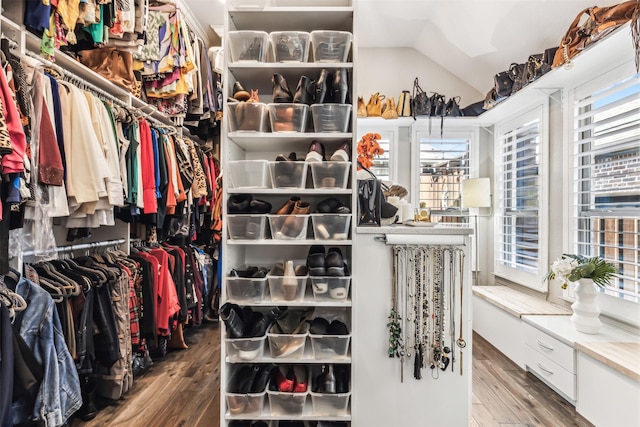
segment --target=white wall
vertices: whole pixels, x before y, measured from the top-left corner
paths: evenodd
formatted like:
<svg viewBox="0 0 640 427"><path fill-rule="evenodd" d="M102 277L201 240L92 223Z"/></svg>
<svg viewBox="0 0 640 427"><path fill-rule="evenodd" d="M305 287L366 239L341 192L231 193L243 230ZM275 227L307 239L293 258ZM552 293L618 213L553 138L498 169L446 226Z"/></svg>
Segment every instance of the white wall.
<svg viewBox="0 0 640 427"><path fill-rule="evenodd" d="M396 102L403 89L411 91L415 77L419 78L420 85L425 92L437 92L448 97L461 96L461 107L484 99L485 95L470 86L427 57L412 48L359 48L357 64L357 94L364 98L365 104L369 99L370 95L377 92L393 98Z"/></svg>

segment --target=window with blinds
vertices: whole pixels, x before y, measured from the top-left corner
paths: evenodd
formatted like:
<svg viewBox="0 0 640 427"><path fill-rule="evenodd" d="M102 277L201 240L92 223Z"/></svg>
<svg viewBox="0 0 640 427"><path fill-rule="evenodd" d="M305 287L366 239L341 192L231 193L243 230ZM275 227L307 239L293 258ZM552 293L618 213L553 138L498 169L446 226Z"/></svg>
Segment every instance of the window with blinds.
<svg viewBox="0 0 640 427"><path fill-rule="evenodd" d="M378 141L380 146L384 150L383 154L375 158L371 171L380 179L384 181L393 181L392 177L391 162L391 156L394 137L394 133L391 131L376 132L382 137Z"/></svg>
<svg viewBox="0 0 640 427"><path fill-rule="evenodd" d="M496 189L498 197L496 209L496 270L508 276L512 280L527 286L538 288L542 287L541 271L546 269L546 253L541 241L543 227L541 223L542 191L543 180L541 170L543 145L542 124L542 107L512 121L497 129L496 138Z"/></svg>
<svg viewBox="0 0 640 427"><path fill-rule="evenodd" d="M624 297L637 301L640 294L640 78L636 75L611 85L594 90L575 91L573 116L574 127L572 150L572 188L570 204L570 221L569 246L573 252L586 256L598 256L618 264L619 274L612 285Z"/></svg>
<svg viewBox="0 0 640 427"><path fill-rule="evenodd" d="M466 209L462 211L461 204L461 181L469 177L469 154L471 135L459 135L448 137L435 137L426 131L420 131L416 133L419 150L419 192L418 197L420 204L424 203L425 207L430 210L432 222L463 222L468 213Z"/></svg>

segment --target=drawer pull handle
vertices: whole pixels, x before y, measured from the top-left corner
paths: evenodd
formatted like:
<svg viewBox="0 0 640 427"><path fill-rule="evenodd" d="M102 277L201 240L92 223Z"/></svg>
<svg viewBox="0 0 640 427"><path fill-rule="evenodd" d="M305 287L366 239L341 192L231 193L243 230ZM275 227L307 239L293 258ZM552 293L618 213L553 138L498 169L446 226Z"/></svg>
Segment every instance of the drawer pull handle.
<svg viewBox="0 0 640 427"><path fill-rule="evenodd" d="M537 365L541 370L550 375L553 375L554 373L554 372L549 370L544 367L539 363L537 363Z"/></svg>
<svg viewBox="0 0 640 427"><path fill-rule="evenodd" d="M544 343L539 340L537 340L538 345L543 348L549 351L554 351L554 348L551 346Z"/></svg>

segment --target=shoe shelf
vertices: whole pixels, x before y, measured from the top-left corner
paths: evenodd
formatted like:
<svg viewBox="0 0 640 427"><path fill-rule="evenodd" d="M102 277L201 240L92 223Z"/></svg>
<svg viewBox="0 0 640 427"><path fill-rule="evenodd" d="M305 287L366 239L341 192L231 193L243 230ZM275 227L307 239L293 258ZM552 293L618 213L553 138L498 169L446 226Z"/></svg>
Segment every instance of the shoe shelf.
<svg viewBox="0 0 640 427"><path fill-rule="evenodd" d="M305 31L322 30L353 31L353 7L265 7L263 8L237 8L229 11L230 30L249 30L270 32L275 31L297 31L301 29Z"/></svg>
<svg viewBox="0 0 640 427"><path fill-rule="evenodd" d="M295 124L290 128L278 127L285 118L272 103L274 90L273 76L280 75L287 83L291 92L303 76L316 81L323 71L333 74L347 70L347 79L349 100L354 100L356 70L354 61L356 46L351 36L349 52L336 58L341 62L313 61L313 44L309 43L308 62L268 62L276 58L286 58L274 51L270 34L264 57L256 58L238 55L231 49L238 48L241 54L248 47L240 48L228 36L226 46L225 94L230 100L236 81L249 92L257 90L261 111L260 121L257 126L243 126L241 110L228 107L230 113L222 128L223 166L230 179L224 185L223 211L228 213L227 204L232 195L249 194L272 205L272 211L295 194L312 206L312 213L323 199L335 197L353 212L357 209L354 193L355 166L352 160L345 183L329 188L314 188L314 179L323 179L323 168L305 166L301 188L285 187L277 179L269 185L274 160L280 155L296 153L302 161L315 141L323 144L328 164L331 156L345 142L351 143L351 156L355 153L356 106L342 113L305 107L306 124L298 126L300 118L288 119ZM328 226L309 212L305 230L294 236L302 239L248 239L244 238L270 236L281 227L273 214L249 214L252 218L259 217L257 222L246 221L252 225L259 225L260 233L248 230L243 235L242 214L228 214L223 233L223 270L224 279L220 304L229 303L260 312L268 311L270 307L288 307L300 311L310 307L319 316L329 316L333 313L345 313L339 318L347 325L353 325L351 276L345 291L336 296L321 289L322 280L315 283L309 274L303 288L299 284L295 299L283 292L281 296L268 278L255 278L256 284L244 284L244 278L230 282L232 269L248 266L264 266L291 260L298 264L309 263L307 258L312 246L341 249L346 268L352 271L355 214L351 214L344 231L317 232ZM345 31L354 34L354 0L228 0L225 31L281 32L286 31ZM351 346L355 336L351 330L346 342L347 335L306 335L303 348L295 352L271 353L270 338L276 347L280 339L289 339L285 334L269 335L255 339L228 339L225 324L222 333L223 344L221 381L224 385L239 364L305 365L316 370L327 364L352 365ZM351 385L348 400L337 410L318 409L316 396L309 392L296 411L282 410L271 406L273 396L266 392L264 406L253 413L231 413L225 388L221 390L221 426L228 427L232 420L262 420L274 426L281 420L351 422L351 403L353 387L353 369L349 367ZM265 39L260 33L233 35L247 38L249 45ZM320 47L322 43L335 43L339 52L341 43L322 40L329 34L315 33L314 38ZM267 164L266 169L252 172L250 163L256 160ZM321 240L312 237L317 233L331 237L349 237L344 239ZM333 113L338 116L333 127L326 125L326 117ZM327 214L338 225L347 214ZM246 177L255 176L260 183L238 184ZM321 49L316 52L319 59L334 59ZM258 296L251 292L253 286L263 287ZM288 132L264 132L273 128ZM256 351L254 344L262 339L260 346ZM347 132L328 132L332 130L351 130ZM263 132L243 131L254 128ZM266 62L248 60L265 58ZM314 295L314 284L320 293ZM315 115L320 124L315 128ZM240 174L236 181L233 171ZM280 353L285 357L272 357Z"/></svg>
<svg viewBox="0 0 640 427"><path fill-rule="evenodd" d="M351 140L353 136L352 132L342 133L338 132L334 133L328 133L276 132L234 132L228 134L228 138L232 140L238 146L247 151L261 151L265 149L265 146L277 146L283 151L302 151L307 149L309 144L313 140L317 140L323 142L338 142L346 140Z"/></svg>
<svg viewBox="0 0 640 427"><path fill-rule="evenodd" d="M255 240L243 239L230 239L225 243L228 245L239 246L237 245L246 246L260 246L264 245L273 246L293 246L291 245L300 246L319 245L330 246L348 246L352 245L352 239L344 240L330 240L310 239L288 240L266 239Z"/></svg>
<svg viewBox="0 0 640 427"><path fill-rule="evenodd" d="M239 189L228 189L227 194L243 194L250 193L254 195L260 194L265 195L292 195L292 189L275 189L271 188L265 189L250 189L243 188ZM327 189L305 188L303 189L295 189L296 194L311 196L316 195L348 195L352 194L353 190L349 188L345 189Z"/></svg>

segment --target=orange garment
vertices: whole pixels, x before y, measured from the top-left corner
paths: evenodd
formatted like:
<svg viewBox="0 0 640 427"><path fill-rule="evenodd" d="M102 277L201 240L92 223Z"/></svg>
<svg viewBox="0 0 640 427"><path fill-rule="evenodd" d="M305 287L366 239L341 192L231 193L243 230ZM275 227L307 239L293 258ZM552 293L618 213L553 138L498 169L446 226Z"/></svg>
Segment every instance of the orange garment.
<svg viewBox="0 0 640 427"><path fill-rule="evenodd" d="M165 336L170 333L170 328L169 319L180 311L180 307L175 284L173 280L170 269L170 261L169 254L160 248L151 250L150 254L159 261L159 278L156 303L156 326L158 334Z"/></svg>

